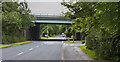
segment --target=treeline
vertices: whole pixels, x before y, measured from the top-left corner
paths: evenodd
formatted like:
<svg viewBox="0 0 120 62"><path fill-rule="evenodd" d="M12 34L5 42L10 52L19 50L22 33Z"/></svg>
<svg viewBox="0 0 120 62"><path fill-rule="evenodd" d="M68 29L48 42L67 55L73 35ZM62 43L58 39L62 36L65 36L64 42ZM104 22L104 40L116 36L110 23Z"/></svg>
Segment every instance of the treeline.
<svg viewBox="0 0 120 62"><path fill-rule="evenodd" d="M74 22L75 20L75 23L72 28L72 30L77 31L75 32L80 32L84 38L85 36L87 40L86 43L87 48L92 50L95 51L96 55L96 58L94 59L107 60L120 60L120 15L119 17L120 13L120 3L116 2L74 2L70 1L72 2L64 2L60 4L64 5L67 9L68 7L69 12L66 12L65 15L66 16L73 20Z"/></svg>
<svg viewBox="0 0 120 62"><path fill-rule="evenodd" d="M2 4L0 2L0 43L2 43L2 37L1 39L2 35Z"/></svg>
<svg viewBox="0 0 120 62"><path fill-rule="evenodd" d="M36 19L35 18L33 15L30 15L30 11L31 12L29 8L28 7L27 3L25 2L19 2L21 3L15 2L3 2L2 5L2 43L12 43L22 41L26 40L25 39L24 34L24 30L28 29L30 26L34 26L34 23L30 22Z"/></svg>
<svg viewBox="0 0 120 62"><path fill-rule="evenodd" d="M64 33L66 30L66 26L64 25L49 24L48 25L46 24L40 24L40 33L41 31L40 36L43 37L46 35L47 35L47 28L48 30L48 35L49 37L59 35L62 33Z"/></svg>

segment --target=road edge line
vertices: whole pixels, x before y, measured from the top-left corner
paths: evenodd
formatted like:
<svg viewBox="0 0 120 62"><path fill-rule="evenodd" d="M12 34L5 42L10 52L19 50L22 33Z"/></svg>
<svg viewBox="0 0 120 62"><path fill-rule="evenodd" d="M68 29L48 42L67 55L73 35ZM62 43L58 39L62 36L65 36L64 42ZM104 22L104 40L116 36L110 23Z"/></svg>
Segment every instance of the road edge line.
<svg viewBox="0 0 120 62"><path fill-rule="evenodd" d="M64 60L64 41L62 41L61 51L59 60Z"/></svg>
<svg viewBox="0 0 120 62"><path fill-rule="evenodd" d="M61 52L61 60L64 60L64 41L62 41L62 45Z"/></svg>

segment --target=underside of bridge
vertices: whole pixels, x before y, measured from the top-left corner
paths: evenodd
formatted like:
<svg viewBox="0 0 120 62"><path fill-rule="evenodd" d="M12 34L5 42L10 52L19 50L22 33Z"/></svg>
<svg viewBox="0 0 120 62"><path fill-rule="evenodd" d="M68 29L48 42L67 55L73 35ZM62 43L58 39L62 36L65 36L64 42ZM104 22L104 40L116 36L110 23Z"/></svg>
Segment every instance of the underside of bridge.
<svg viewBox="0 0 120 62"><path fill-rule="evenodd" d="M38 19L32 22L36 24L36 26L32 27L31 26L29 30L27 30L26 35L26 39L29 40L40 40L40 24L59 24L66 25L70 25L74 23L73 21L67 21L65 18L61 19L63 18L58 19L60 18L47 18L49 17L45 18L44 17L42 18L36 18ZM79 41L80 36L80 32L79 34L77 33L76 32L75 37L76 41L78 39ZM65 20L66 20L66 21L65 22Z"/></svg>

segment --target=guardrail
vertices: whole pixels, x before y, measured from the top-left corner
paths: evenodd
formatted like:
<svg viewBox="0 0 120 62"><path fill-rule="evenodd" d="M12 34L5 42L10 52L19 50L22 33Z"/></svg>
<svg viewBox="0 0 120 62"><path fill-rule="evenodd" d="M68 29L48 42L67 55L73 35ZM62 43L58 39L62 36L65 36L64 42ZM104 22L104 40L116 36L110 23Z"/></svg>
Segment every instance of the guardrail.
<svg viewBox="0 0 120 62"><path fill-rule="evenodd" d="M58 15L33 15L36 17L61 17Z"/></svg>
<svg viewBox="0 0 120 62"><path fill-rule="evenodd" d="M61 15L47 15L49 14L45 15L40 15L42 14L38 15L33 15L36 17L59 17L64 15L59 14Z"/></svg>

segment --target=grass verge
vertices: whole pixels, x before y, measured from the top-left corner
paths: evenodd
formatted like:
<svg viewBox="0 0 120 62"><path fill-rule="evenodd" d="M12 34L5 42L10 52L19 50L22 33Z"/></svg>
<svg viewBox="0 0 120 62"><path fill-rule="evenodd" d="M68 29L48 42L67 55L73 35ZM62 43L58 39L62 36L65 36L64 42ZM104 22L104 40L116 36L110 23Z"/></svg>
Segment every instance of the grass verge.
<svg viewBox="0 0 120 62"><path fill-rule="evenodd" d="M81 46L77 47L79 48L86 54L91 58L94 59L98 58L95 56L95 52L92 50L86 48L86 46Z"/></svg>
<svg viewBox="0 0 120 62"><path fill-rule="evenodd" d="M20 45L29 43L36 42L34 41L28 41L24 42L15 43L8 45L4 45L0 46L0 48L5 48L17 45Z"/></svg>
<svg viewBox="0 0 120 62"><path fill-rule="evenodd" d="M51 36L50 38L53 37L57 37L59 35L53 35L55 36Z"/></svg>
<svg viewBox="0 0 120 62"><path fill-rule="evenodd" d="M49 39L49 37L41 37L41 39Z"/></svg>
<svg viewBox="0 0 120 62"><path fill-rule="evenodd" d="M80 40L82 43L83 45L85 42L85 40Z"/></svg>
<svg viewBox="0 0 120 62"><path fill-rule="evenodd" d="M64 41L64 43L76 43L76 41Z"/></svg>
<svg viewBox="0 0 120 62"><path fill-rule="evenodd" d="M65 37L65 39L69 39L69 37Z"/></svg>

